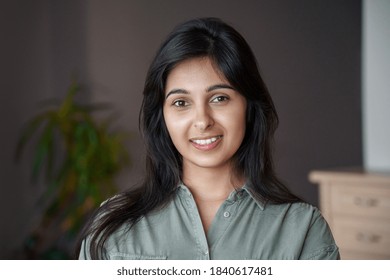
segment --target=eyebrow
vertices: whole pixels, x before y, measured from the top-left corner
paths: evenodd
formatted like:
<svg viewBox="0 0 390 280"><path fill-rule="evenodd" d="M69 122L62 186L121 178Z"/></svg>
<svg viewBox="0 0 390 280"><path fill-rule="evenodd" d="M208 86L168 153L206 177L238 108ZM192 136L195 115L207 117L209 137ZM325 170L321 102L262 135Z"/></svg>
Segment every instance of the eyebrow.
<svg viewBox="0 0 390 280"><path fill-rule="evenodd" d="M210 92L219 89L229 89L234 90L236 89L227 84L216 84L211 86L206 89L206 92ZM172 94L189 94L189 92L187 90L178 88L179 89L174 89L170 91L169 92L166 96L165 99L166 99Z"/></svg>

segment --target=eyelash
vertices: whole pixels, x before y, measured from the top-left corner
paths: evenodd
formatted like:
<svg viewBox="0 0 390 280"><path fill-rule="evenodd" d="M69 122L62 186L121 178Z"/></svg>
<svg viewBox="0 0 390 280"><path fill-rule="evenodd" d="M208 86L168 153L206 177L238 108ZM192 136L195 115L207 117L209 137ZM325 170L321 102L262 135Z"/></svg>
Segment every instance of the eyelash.
<svg viewBox="0 0 390 280"><path fill-rule="evenodd" d="M182 100L175 100L172 104L173 106L178 107L184 107L188 106L188 103L186 101ZM178 104L180 103L184 103L184 106L183 104L181 105Z"/></svg>
<svg viewBox="0 0 390 280"><path fill-rule="evenodd" d="M219 103L228 101L230 98L228 96L220 95L221 96L217 96L211 100L213 102L214 100L218 100L217 102ZM224 100L219 100L222 99Z"/></svg>
<svg viewBox="0 0 390 280"><path fill-rule="evenodd" d="M225 102L231 99L227 96L221 95L219 96L217 96L211 99L210 103L220 103ZM184 107L188 106L188 102L184 100L180 99L179 100L175 100L172 104L173 106L181 108ZM181 106L180 104L181 102Z"/></svg>

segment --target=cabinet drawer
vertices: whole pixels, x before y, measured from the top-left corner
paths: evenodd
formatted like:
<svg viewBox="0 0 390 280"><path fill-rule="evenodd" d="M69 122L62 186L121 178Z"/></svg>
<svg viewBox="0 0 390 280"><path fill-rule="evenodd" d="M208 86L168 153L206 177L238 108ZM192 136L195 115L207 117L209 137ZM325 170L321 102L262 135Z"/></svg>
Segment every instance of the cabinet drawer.
<svg viewBox="0 0 390 280"><path fill-rule="evenodd" d="M390 252L388 255L376 254L352 251L347 250L343 250L343 248L340 248L341 261L342 260L390 260Z"/></svg>
<svg viewBox="0 0 390 280"><path fill-rule="evenodd" d="M340 250L360 252L365 252L373 254L390 255L390 223L387 221L372 219L339 217L335 217L333 225L333 232L336 242L340 248Z"/></svg>
<svg viewBox="0 0 390 280"><path fill-rule="evenodd" d="M363 217L375 217L390 218L390 188L385 186L374 186L352 185L337 183L333 183L331 187L331 195L330 200L332 212L338 214L344 214L357 215Z"/></svg>

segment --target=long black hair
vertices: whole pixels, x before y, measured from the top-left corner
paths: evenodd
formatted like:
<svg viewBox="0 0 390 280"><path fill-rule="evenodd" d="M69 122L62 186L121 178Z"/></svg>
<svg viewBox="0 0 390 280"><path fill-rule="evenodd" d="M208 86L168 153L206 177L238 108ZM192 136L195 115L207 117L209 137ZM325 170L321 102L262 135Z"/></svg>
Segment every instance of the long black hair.
<svg viewBox="0 0 390 280"><path fill-rule="evenodd" d="M161 46L152 62L147 75L143 93L143 99L140 115L139 123L146 147L146 172L144 180L137 188L133 188L114 197L102 205L86 227L81 239L90 238L90 252L91 258L100 258L107 238L121 226L128 225L129 229L133 226L143 217L152 211L160 209L173 199L182 174L182 159L170 138L163 116L163 109L166 79L171 70L179 63L189 58L202 57L208 57L237 91L247 99L246 122L246 132L242 143L234 156L233 161L236 171L245 177L248 188L257 199L270 203L293 203L301 200L287 189L277 178L274 171L272 157L272 149L273 135L278 123L278 117L271 97L260 75L255 57L246 41L236 30L219 19L213 18L201 18L188 21L176 27Z"/></svg>

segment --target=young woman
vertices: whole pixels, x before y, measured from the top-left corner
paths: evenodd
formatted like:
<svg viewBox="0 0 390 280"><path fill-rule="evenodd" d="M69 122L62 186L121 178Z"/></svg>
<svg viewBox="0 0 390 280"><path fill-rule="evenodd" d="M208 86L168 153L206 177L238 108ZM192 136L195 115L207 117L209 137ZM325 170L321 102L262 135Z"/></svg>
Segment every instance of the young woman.
<svg viewBox="0 0 390 280"><path fill-rule="evenodd" d="M220 20L213 18L203 18L189 21L180 25L170 34L157 53L147 74L140 117L140 123L146 147L146 175L142 185L111 198L100 207L83 234L79 259L335 259L339 258L338 250L328 226L317 208L303 202L289 191L274 174L271 152L271 143L278 121L273 102L259 73L254 55L246 42L238 32Z"/></svg>

